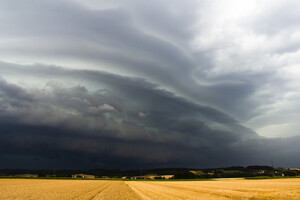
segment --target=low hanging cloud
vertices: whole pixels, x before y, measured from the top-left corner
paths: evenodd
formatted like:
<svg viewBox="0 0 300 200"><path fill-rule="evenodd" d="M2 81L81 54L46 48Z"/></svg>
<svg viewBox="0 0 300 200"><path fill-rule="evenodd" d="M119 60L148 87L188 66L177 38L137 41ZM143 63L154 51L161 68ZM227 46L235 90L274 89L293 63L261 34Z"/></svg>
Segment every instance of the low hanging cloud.
<svg viewBox="0 0 300 200"><path fill-rule="evenodd" d="M79 76L95 83L106 86L106 90L91 91L83 86L62 87L57 84L46 83L42 89L29 90L8 82L2 78L1 96L1 151L7 160L10 155L13 162L7 163L15 163L14 156L21 160L25 156L31 157L38 167L41 162L48 162L51 167L55 159L63 160L61 166L71 167L75 161L80 161L84 164L74 164L78 167L110 167L137 168L139 164L151 167L164 166L198 166L205 167L256 163L267 164L266 161L276 157L278 164L292 164L285 160L300 152L290 144L299 138L294 138L290 140L266 139L259 136L254 132L240 124L235 119L216 109L206 106L198 105L186 99L174 95L142 79L125 77L96 71L68 70L54 67L56 73L60 74L62 70L71 76ZM139 110L151 110L151 114L147 115ZM91 112L91 107L97 108L97 112ZM284 147L288 152L279 151ZM113 106L104 103L109 101ZM32 98L19 98L28 96ZM61 76L62 80L66 76Z"/></svg>
<svg viewBox="0 0 300 200"><path fill-rule="evenodd" d="M43 1L30 0L25 3L14 0L3 0L0 7L1 16L0 47L1 58L0 65L0 158L2 167L22 166L23 160L30 160L33 164L29 167L46 166L80 168L100 167L139 168L137 165L199 167L234 165L267 164L273 159L279 166L298 167L300 163L294 159L300 150L295 143L299 141L299 78L299 21L298 2L294 0L240 1L236 0L212 1L137 1L128 0L120 1L47 0Z"/></svg>

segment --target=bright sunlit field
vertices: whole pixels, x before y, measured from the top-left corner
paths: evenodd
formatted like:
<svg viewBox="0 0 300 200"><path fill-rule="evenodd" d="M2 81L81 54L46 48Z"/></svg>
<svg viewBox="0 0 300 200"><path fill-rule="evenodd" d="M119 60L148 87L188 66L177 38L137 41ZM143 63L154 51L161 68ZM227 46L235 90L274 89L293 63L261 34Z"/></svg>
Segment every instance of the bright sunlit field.
<svg viewBox="0 0 300 200"><path fill-rule="evenodd" d="M165 199L203 199L207 200L212 199L265 199L300 199L300 179L279 179L257 180L231 179L222 179L214 181L117 181L95 180L50 180L28 179L0 179L0 199L77 199Z"/></svg>

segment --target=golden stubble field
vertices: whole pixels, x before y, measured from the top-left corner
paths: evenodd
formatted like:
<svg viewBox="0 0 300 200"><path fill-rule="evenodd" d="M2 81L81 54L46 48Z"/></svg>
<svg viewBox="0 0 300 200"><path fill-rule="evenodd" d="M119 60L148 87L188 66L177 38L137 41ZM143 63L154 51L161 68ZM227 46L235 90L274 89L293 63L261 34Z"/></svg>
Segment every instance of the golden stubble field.
<svg viewBox="0 0 300 200"><path fill-rule="evenodd" d="M42 199L46 200L51 199L87 199L85 200L96 199L118 200L125 199L172 199L201 199L205 200L216 199L264 199L279 199L277 200L291 199L300 200L300 179L247 180L239 179L222 179L214 181L117 181L95 180L50 180L28 179L0 179L0 199L14 199Z"/></svg>

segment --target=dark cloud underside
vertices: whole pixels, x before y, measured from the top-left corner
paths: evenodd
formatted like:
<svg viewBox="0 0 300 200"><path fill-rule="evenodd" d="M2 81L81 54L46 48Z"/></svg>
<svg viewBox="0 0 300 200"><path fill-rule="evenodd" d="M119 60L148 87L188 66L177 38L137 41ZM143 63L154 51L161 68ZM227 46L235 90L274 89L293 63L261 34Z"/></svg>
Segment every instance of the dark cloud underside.
<svg viewBox="0 0 300 200"><path fill-rule="evenodd" d="M284 145L278 140L268 141L260 137L252 131L240 125L237 121L225 114L211 107L199 105L178 97L142 79L124 77L96 71L82 70L68 70L49 66L31 67L31 72L36 75L43 74L43 70L48 73L48 77L54 76L63 79L70 77L79 77L95 84L105 86L105 89L91 91L83 86L66 87L49 82L44 85L41 89L27 90L8 82L2 78L0 90L1 104L0 128L1 132L1 148L2 156L11 157L12 161L3 166L11 166L18 160L22 163L22 157L30 157L35 166L54 166L53 162L60 166L71 167L109 167L136 168L140 165L157 167L162 166L199 166L203 167L223 165L242 164L250 164L254 162L264 163L265 159L273 159L271 151ZM298 152L294 148L291 153L294 154Z"/></svg>

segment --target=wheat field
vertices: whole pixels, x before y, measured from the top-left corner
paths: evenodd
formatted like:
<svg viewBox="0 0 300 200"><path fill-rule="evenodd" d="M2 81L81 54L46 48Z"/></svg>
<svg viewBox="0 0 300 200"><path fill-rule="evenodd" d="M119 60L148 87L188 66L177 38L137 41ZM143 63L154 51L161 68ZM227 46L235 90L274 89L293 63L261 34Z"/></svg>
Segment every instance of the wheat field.
<svg viewBox="0 0 300 200"><path fill-rule="evenodd" d="M300 179L247 180L241 179L222 179L214 181L117 181L95 180L51 180L29 179L0 179L0 199L10 200L37 199L47 200L50 199L81 199L85 200L98 199L117 200L126 199L143 199L147 200L152 199L156 200L165 199L201 199L205 200L220 199L243 199L256 200L276 199L280 200L289 199L300 200Z"/></svg>

